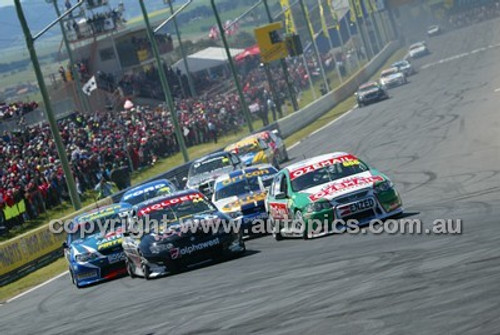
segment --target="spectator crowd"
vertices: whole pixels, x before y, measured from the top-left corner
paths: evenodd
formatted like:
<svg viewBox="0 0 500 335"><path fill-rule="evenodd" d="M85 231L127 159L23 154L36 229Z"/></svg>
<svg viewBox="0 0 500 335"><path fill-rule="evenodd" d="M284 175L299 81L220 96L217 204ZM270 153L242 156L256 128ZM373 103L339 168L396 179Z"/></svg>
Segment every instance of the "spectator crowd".
<svg viewBox="0 0 500 335"><path fill-rule="evenodd" d="M15 117L21 117L26 114L30 113L38 108L38 104L33 101L31 102L17 102L8 104L6 103L0 103L0 121L9 119Z"/></svg>
<svg viewBox="0 0 500 335"><path fill-rule="evenodd" d="M179 149L169 112L162 106L151 108L144 106L135 106L118 112L100 111L85 114L77 112L66 118L57 121L77 187L78 193L82 195L91 190L97 190L100 196L108 196L111 191L109 185L113 182L119 190L130 186L130 172L153 165L158 159L178 153ZM69 199L66 183L49 127L45 124L22 128L18 131L4 131L0 138L0 225L9 228L30 219L34 219L47 210ZM179 94L175 95L176 111L186 145L191 146L216 140L219 135L238 131L246 123L241 111L240 99L234 89L229 89L220 94L205 94L195 97ZM279 94L277 101L273 100L265 73L257 58L249 57L239 64L245 97L248 103L254 107L254 118L260 117L265 125L269 122L268 113L283 104L287 92L286 83L279 71L271 71L275 88ZM289 62L289 70L297 93L308 86L307 72L315 77L319 76L318 65L312 57L308 57L309 72L302 62ZM17 205L20 209L17 216L6 218L4 209ZM153 83L158 80L157 71L148 74L141 85L147 82ZM165 69L170 81L180 77L170 67ZM134 78L129 85L138 85ZM123 85L126 79L122 79L118 85Z"/></svg>

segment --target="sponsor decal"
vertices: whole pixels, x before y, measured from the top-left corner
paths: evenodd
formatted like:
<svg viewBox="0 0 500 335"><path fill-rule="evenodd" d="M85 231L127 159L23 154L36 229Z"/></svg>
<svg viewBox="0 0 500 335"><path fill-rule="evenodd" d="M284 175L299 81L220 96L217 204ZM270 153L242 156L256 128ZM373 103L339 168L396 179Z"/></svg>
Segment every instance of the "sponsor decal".
<svg viewBox="0 0 500 335"><path fill-rule="evenodd" d="M178 248L172 248L170 249L169 250L169 254L170 252L171 259L177 259L180 255L180 249Z"/></svg>
<svg viewBox="0 0 500 335"><path fill-rule="evenodd" d="M216 238L205 242L194 244L189 245L191 246L186 246L181 248L173 247L169 249L169 252L172 259L176 259L181 257L184 256L189 255L195 252L210 248L216 246L220 244L220 242L219 238Z"/></svg>
<svg viewBox="0 0 500 335"><path fill-rule="evenodd" d="M369 198L368 199L364 199L360 201L356 202L343 206L339 208L340 215L343 217L351 215L375 207L375 202L373 199Z"/></svg>
<svg viewBox="0 0 500 335"><path fill-rule="evenodd" d="M120 205L117 205L102 209L98 211L86 214L77 218L79 223L83 222L87 222L102 218L116 213L121 207Z"/></svg>
<svg viewBox="0 0 500 335"><path fill-rule="evenodd" d="M268 169L260 169L253 171L249 172L230 178L226 179L222 181L222 185L226 186L233 183L246 179L253 177L255 177L267 175L271 174L271 171Z"/></svg>
<svg viewBox="0 0 500 335"><path fill-rule="evenodd" d="M322 198L327 197L339 192L358 187L364 185L372 184L379 181L384 181L384 178L380 176L373 176L369 177L357 177L346 180L342 182L335 182L326 186L325 188L318 192L309 196L310 201L316 201Z"/></svg>
<svg viewBox="0 0 500 335"><path fill-rule="evenodd" d="M108 256L108 262L111 264L116 263L121 261L125 261L126 257L124 253L122 252L118 253L115 253Z"/></svg>
<svg viewBox="0 0 500 335"><path fill-rule="evenodd" d="M282 203L269 203L270 213L273 219L284 219L288 217L288 209L286 204Z"/></svg>
<svg viewBox="0 0 500 335"><path fill-rule="evenodd" d="M121 244L123 239L122 238L118 238L114 237L110 240L106 240L100 241L96 244L98 244L97 250L107 249L108 248Z"/></svg>
<svg viewBox="0 0 500 335"><path fill-rule="evenodd" d="M233 202L226 204L223 208L224 211L232 210L236 207L240 207L245 204L254 203L256 207L259 200L260 201L265 200L267 193L268 192L260 192L262 193L257 193L252 195L248 195L237 200Z"/></svg>
<svg viewBox="0 0 500 335"><path fill-rule="evenodd" d="M337 164L342 164L345 166L359 164L359 160L355 156L351 155L338 156L340 157L331 158L300 167L294 170L290 171L290 179L292 180L296 178L306 174L325 167Z"/></svg>
<svg viewBox="0 0 500 335"><path fill-rule="evenodd" d="M171 192L171 190L166 183L160 183L149 187L137 190L135 192L128 194L124 196L124 200L126 200L142 195L142 194L157 190L162 190L162 192L169 193Z"/></svg>
<svg viewBox="0 0 500 335"><path fill-rule="evenodd" d="M192 193L184 196L170 198L151 205L140 210L138 214L140 216L148 214L162 209L168 207L179 204L185 202L191 202L204 201L203 195L200 193Z"/></svg>

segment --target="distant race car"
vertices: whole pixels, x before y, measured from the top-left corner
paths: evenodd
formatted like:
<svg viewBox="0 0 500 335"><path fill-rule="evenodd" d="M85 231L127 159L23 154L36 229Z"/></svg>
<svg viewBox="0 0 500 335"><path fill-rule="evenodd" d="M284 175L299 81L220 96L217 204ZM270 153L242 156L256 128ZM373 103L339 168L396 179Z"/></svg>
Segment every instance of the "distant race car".
<svg viewBox="0 0 500 335"><path fill-rule="evenodd" d="M131 277L141 276L147 279L170 273L174 273L190 266L206 261L223 259L244 254L246 249L240 232L225 228L222 224L217 227L218 223L224 222L228 223L232 220L226 215L218 211L216 207L202 194L198 191L192 190L186 190L177 193L161 196L138 205L134 208L132 216L145 222L156 220L161 223L156 227L148 227L152 230L146 231L141 235L134 236L140 229L138 225L140 221L131 221L122 243L126 257L127 271ZM192 226L201 221L204 222L198 226ZM200 228L207 227L207 232Z"/></svg>
<svg viewBox="0 0 500 335"><path fill-rule="evenodd" d="M285 144L283 140L279 135L278 130L268 131L267 130L248 136L250 137L254 137L262 139L268 146L274 150L274 154L278 157L278 162L280 163L284 162L288 160L288 155L287 150Z"/></svg>
<svg viewBox="0 0 500 335"><path fill-rule="evenodd" d="M249 234L253 221L259 219L267 219L267 213L265 205L265 199L273 178L278 171L275 167L265 164L250 167L235 171L219 177L215 182L212 202L216 205L218 209L231 217L242 221L242 228L246 230L245 235Z"/></svg>
<svg viewBox="0 0 500 335"><path fill-rule="evenodd" d="M278 240L284 237L301 237L305 238L314 237L311 232L318 227L309 226L309 220L316 219L332 225L329 229L333 230L334 220L356 220L360 226L374 219L382 219L401 214L403 210L401 197L388 177L369 166L353 155L342 152L338 152L319 156L293 164L282 170L275 176L267 198L267 206L274 228L273 236ZM291 224L283 225L284 219L293 219ZM322 235L330 232L323 230L316 235Z"/></svg>
<svg viewBox="0 0 500 335"><path fill-rule="evenodd" d="M147 183L143 184L132 189L123 194L120 202L124 203L128 203L131 205L135 205L142 202L160 195L165 194L173 193L177 191L177 189L175 185L166 179L160 179Z"/></svg>
<svg viewBox="0 0 500 335"><path fill-rule="evenodd" d="M400 71L396 67L392 67L381 72L381 76L379 81L383 88L387 89L403 85L407 83L408 82L406 76Z"/></svg>
<svg viewBox="0 0 500 335"><path fill-rule="evenodd" d="M439 25L432 25L428 27L427 31L427 35L430 37L438 35L441 33L441 29Z"/></svg>
<svg viewBox="0 0 500 335"><path fill-rule="evenodd" d="M226 147L224 151L233 153L239 156L245 167L258 164L268 163L273 165L279 169L279 158L276 154L275 150L271 147L263 140L259 137L253 136L252 137L248 137Z"/></svg>
<svg viewBox="0 0 500 335"><path fill-rule="evenodd" d="M408 61L406 60L402 60L392 64L391 67L393 67L397 68L400 72L404 73L406 77L416 74L416 71L412 64Z"/></svg>
<svg viewBox="0 0 500 335"><path fill-rule="evenodd" d="M65 257L69 264L69 271L72 282L78 288L105 280L113 278L126 273L125 258L121 244L123 227L118 221L125 220L128 213L131 209L132 205L120 203L100 208L95 210L78 216L73 219L70 228L72 233L68 234L66 240L63 245ZM103 227L108 227L105 231L99 231L99 224ZM117 224L113 227L110 220L117 220Z"/></svg>
<svg viewBox="0 0 500 335"><path fill-rule="evenodd" d="M412 44L409 48L409 56L414 59L417 58L425 56L430 54L430 52L425 42L419 42Z"/></svg>
<svg viewBox="0 0 500 335"><path fill-rule="evenodd" d="M370 82L360 86L355 94L359 108L360 107L367 105L371 103L380 101L390 98L387 92L379 83L375 82Z"/></svg>
<svg viewBox="0 0 500 335"><path fill-rule="evenodd" d="M215 179L219 176L230 172L242 168L243 164L238 156L230 152L217 152L195 160L191 165L188 172L188 176L183 180L187 181L186 188L197 189L208 197L211 198L213 191L213 186Z"/></svg>

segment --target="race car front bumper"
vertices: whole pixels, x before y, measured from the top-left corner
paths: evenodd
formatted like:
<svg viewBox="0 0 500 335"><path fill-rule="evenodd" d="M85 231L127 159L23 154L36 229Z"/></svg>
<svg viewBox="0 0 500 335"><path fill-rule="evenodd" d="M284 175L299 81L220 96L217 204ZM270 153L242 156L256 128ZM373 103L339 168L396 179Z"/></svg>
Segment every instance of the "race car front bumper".
<svg viewBox="0 0 500 335"><path fill-rule="evenodd" d="M207 261L223 258L225 256L237 255L245 251L245 246L240 233L230 233L226 234L219 234L211 235L203 240L198 240L192 241L188 238L180 243L167 243L169 247L157 253L153 253L143 249L143 258L148 264L152 272L151 275L153 277L172 273L183 267L187 267ZM200 245L206 245L207 247L200 248Z"/></svg>
<svg viewBox="0 0 500 335"><path fill-rule="evenodd" d="M98 283L107 280L115 278L120 276L126 274L126 265L124 260L121 260L115 263L110 264L106 259L97 262L81 263L71 263L71 269L72 275L75 282L78 286L86 286Z"/></svg>
<svg viewBox="0 0 500 335"><path fill-rule="evenodd" d="M325 223L329 224L327 231L323 231L322 233L332 232L341 230L346 227L347 223L352 224L356 223L359 227L368 225L375 220L383 220L397 215L403 212L402 201L396 189L392 188L386 191L378 193L371 191L363 191L348 195L342 199L332 200L332 207L321 210L321 211L304 214L305 224L305 228L314 231L318 230L316 225ZM351 202L343 200L348 198L356 199ZM333 227L334 223L337 226Z"/></svg>

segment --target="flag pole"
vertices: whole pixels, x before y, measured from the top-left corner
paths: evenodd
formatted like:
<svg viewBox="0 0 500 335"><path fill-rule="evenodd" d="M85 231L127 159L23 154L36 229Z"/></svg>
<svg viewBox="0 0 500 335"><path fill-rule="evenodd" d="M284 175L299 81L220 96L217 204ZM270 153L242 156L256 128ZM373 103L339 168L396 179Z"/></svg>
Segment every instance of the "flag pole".
<svg viewBox="0 0 500 335"><path fill-rule="evenodd" d="M320 55L318 47L316 41L314 37L314 33L311 21L310 20L308 13L303 0L299 0L299 4L300 4L303 15L306 22L307 27L306 27L310 37L313 46L313 50L318 61L318 63L325 87L328 93L330 91L330 87L328 81L323 65Z"/></svg>

